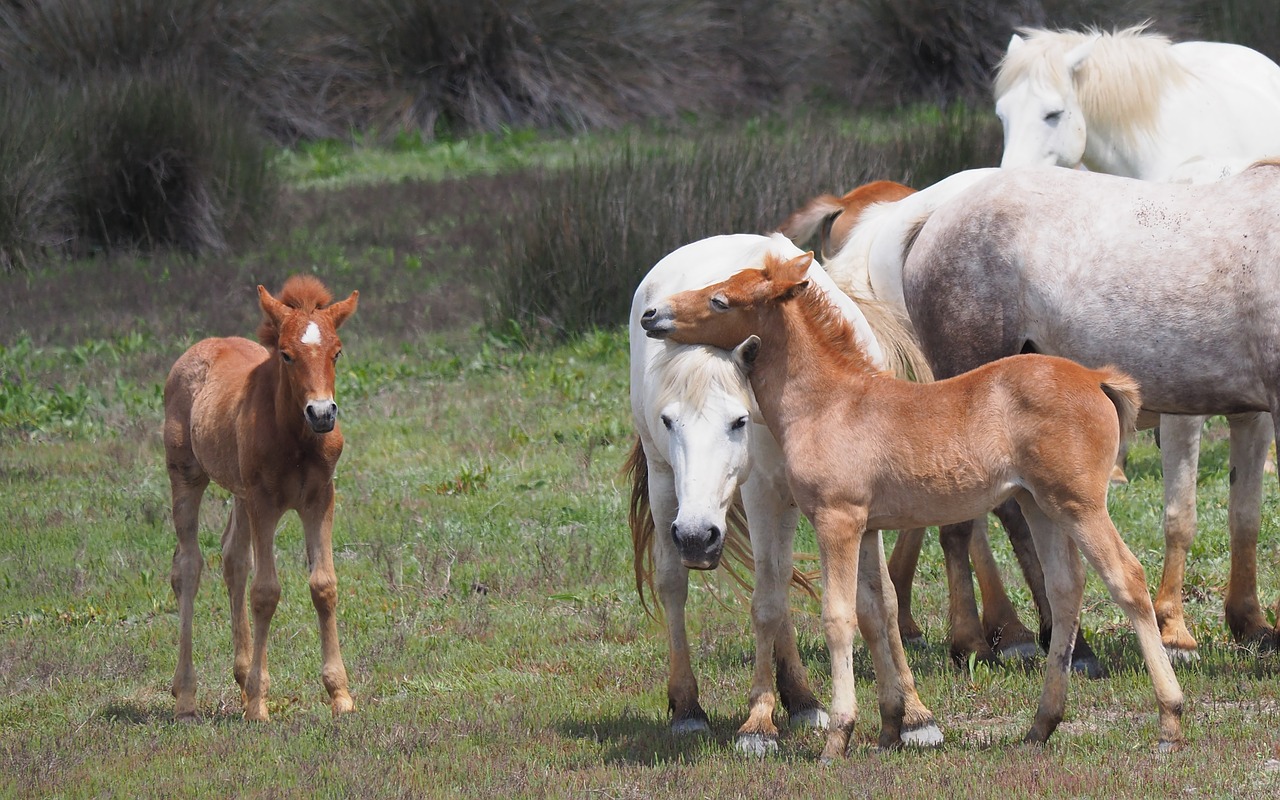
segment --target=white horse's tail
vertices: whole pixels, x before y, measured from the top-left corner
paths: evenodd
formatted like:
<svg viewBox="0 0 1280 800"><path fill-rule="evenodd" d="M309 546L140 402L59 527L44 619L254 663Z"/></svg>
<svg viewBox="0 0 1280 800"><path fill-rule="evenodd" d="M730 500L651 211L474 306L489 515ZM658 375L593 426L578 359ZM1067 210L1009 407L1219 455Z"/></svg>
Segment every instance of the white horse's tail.
<svg viewBox="0 0 1280 800"><path fill-rule="evenodd" d="M647 457L638 436L623 468L632 485L628 516L633 548L633 562L636 590L646 614L655 619L662 619L662 609L654 582L654 568L651 545L655 534L655 526L649 502ZM722 565L740 589L748 593L752 587L749 577L742 572L754 573L754 561L744 509L739 501L735 502L727 517L724 550ZM791 584L817 599L817 573L792 568ZM651 607L649 603L650 595L654 601ZM800 559L812 559L801 554Z"/></svg>

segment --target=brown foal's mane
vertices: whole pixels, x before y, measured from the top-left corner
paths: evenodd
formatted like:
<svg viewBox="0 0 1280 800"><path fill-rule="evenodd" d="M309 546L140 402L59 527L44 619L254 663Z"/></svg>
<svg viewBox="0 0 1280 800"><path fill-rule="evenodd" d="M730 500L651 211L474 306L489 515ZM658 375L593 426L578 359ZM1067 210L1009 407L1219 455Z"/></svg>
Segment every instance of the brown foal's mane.
<svg viewBox="0 0 1280 800"><path fill-rule="evenodd" d="M790 301L800 303L799 313L810 320L812 329L816 332L815 343L822 352L822 357L839 368L871 375L893 375L876 367L869 358L850 321L836 304L827 296L822 288L810 280L803 288L792 290L771 300L784 314L783 304ZM770 254L766 257L764 272L766 278L771 278L771 269L787 261L785 257Z"/></svg>
<svg viewBox="0 0 1280 800"><path fill-rule="evenodd" d="M285 305L298 310L309 316L315 311L327 307L332 301L332 295L320 280L311 275L294 275L287 279L277 299ZM265 316L257 331L259 343L271 350L278 346L279 331L274 321Z"/></svg>

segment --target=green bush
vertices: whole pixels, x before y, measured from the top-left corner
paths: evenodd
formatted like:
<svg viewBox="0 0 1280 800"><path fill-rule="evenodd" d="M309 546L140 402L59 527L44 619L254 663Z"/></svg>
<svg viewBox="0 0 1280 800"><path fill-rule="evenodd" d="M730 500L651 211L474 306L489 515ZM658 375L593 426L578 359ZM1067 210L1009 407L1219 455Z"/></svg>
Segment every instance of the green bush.
<svg viewBox="0 0 1280 800"><path fill-rule="evenodd" d="M1002 140L993 115L976 116L959 107L947 116L927 118L916 131L871 145L849 133L845 124L808 118L782 120L737 131L703 133L690 140L645 146L636 140L609 159L578 165L561 173L545 177L534 193L540 202L501 236L506 247L494 266L495 295L490 326L500 329L515 325L528 338L565 336L626 319L633 290L648 269L668 252L690 241L721 233L771 231L801 203L821 192L843 193L870 180L886 178L924 186L963 168L997 164Z"/></svg>

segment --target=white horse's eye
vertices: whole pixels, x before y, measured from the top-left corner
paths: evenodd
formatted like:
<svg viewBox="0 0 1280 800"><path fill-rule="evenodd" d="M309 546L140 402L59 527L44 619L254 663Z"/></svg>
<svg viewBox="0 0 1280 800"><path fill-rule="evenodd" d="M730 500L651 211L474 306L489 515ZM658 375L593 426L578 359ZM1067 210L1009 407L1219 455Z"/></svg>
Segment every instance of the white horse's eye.
<svg viewBox="0 0 1280 800"><path fill-rule="evenodd" d="M713 309L720 311L726 311L729 307L725 299L719 295L715 295L710 298L710 303Z"/></svg>
<svg viewBox="0 0 1280 800"><path fill-rule="evenodd" d="M730 429L734 431L740 430L744 428L749 420L748 416L745 415L738 418L731 423Z"/></svg>
<svg viewBox="0 0 1280 800"><path fill-rule="evenodd" d="M664 426L668 431L672 429L673 423L672 419L667 415L664 414L660 417L661 421Z"/></svg>
<svg viewBox="0 0 1280 800"><path fill-rule="evenodd" d="M1056 111L1049 112L1044 115L1044 122L1051 124L1055 124L1059 122L1064 112L1063 110L1054 110Z"/></svg>

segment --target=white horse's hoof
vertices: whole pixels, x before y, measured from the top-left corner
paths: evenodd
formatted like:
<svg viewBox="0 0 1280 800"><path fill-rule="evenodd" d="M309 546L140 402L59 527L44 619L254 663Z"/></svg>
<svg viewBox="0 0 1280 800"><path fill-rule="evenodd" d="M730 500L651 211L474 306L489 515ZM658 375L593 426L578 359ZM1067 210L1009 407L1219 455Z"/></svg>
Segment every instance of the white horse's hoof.
<svg viewBox="0 0 1280 800"><path fill-rule="evenodd" d="M1039 654L1039 648L1037 644L1033 642L1024 642L998 648L997 653L1002 661L1024 661L1036 658Z"/></svg>
<svg viewBox="0 0 1280 800"><path fill-rule="evenodd" d="M706 735L710 733L710 728L706 720L695 717L691 717L671 723L671 732L673 736L680 737Z"/></svg>
<svg viewBox="0 0 1280 800"><path fill-rule="evenodd" d="M776 737L759 734L747 734L736 737L735 747L741 754L751 757L762 758L777 752L778 748Z"/></svg>
<svg viewBox="0 0 1280 800"><path fill-rule="evenodd" d="M902 732L901 739L904 746L914 748L930 748L937 747L943 744L944 738L943 733L935 721L923 726Z"/></svg>
<svg viewBox="0 0 1280 800"><path fill-rule="evenodd" d="M1171 662L1175 664L1180 663L1194 663L1200 660L1200 656L1197 650L1166 646L1165 651Z"/></svg>
<svg viewBox="0 0 1280 800"><path fill-rule="evenodd" d="M824 730L829 728L829 715L822 708L809 708L790 715L788 724L792 728L810 728Z"/></svg>

